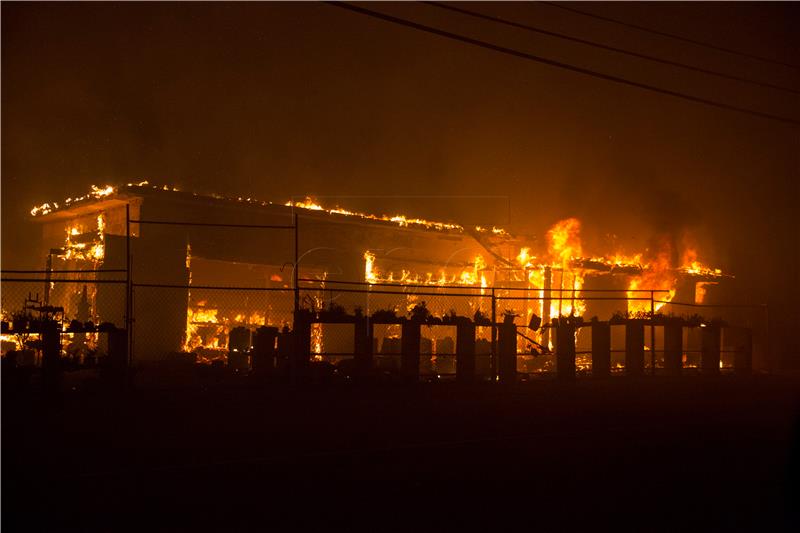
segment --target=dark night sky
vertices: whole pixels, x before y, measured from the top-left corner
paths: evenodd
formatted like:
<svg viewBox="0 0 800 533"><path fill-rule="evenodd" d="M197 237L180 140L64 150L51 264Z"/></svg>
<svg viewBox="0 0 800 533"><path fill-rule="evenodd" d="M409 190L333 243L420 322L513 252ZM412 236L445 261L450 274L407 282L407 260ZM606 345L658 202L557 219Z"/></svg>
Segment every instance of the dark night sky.
<svg viewBox="0 0 800 533"><path fill-rule="evenodd" d="M33 266L24 251L36 229L23 222L31 205L84 192L91 185L146 179L191 190L282 200L298 194L336 195L483 194L512 196L512 231L541 233L558 218L576 215L585 221L589 239L614 232L622 243L643 247L655 232L692 230L701 242L701 258L736 274L745 301L770 301L776 314L793 313L784 323L798 320L800 272L796 213L800 159L800 128L662 96L498 54L320 4L3 3L2 10L2 266ZM474 20L423 4L371 4L372 8L585 67L766 112L800 118L800 96L739 84ZM800 63L800 4L699 4L576 4L582 9L789 62ZM601 42L800 89L800 70L771 65L662 38L534 3L496 4L473 3L465 7ZM505 224L506 213L494 206L483 216ZM368 208L342 200L345 207Z"/></svg>

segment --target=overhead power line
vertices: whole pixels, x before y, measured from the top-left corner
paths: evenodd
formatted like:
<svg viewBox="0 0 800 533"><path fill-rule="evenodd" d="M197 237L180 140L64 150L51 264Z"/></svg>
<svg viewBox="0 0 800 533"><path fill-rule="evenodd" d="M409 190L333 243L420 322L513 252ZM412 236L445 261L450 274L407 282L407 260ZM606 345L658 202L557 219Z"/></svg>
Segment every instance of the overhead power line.
<svg viewBox="0 0 800 533"><path fill-rule="evenodd" d="M671 96L685 100L703 104L718 108L742 113L794 125L800 125L800 120L740 107L650 85L560 62L513 49L504 47L469 37L457 34L404 19L341 2L325 2L329 5L396 24L497 52L563 69L633 87Z"/></svg>
<svg viewBox="0 0 800 533"><path fill-rule="evenodd" d="M574 42L638 58L656 62L734 81L751 84L767 88L784 91L800 95L800 90L795 89L716 71L665 59L596 42L520 23L510 20L464 9L451 4L447 4L433 1L424 1L423 3L442 9L493 22L502 24L521 29Z"/></svg>
<svg viewBox="0 0 800 533"><path fill-rule="evenodd" d="M595 14L554 2L544 1L539 2L539 3L585 16L620 25L626 27L685 42L695 45L764 62L800 70L800 66L769 58L716 45L675 34L657 30L650 28L608 17Z"/></svg>

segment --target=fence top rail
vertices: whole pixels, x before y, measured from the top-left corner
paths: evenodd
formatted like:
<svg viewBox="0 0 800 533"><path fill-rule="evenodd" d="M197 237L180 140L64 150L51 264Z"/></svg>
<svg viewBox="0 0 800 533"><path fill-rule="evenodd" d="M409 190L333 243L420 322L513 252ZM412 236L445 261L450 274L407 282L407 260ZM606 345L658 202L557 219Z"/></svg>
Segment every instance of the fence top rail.
<svg viewBox="0 0 800 533"><path fill-rule="evenodd" d="M103 273L121 273L128 271L124 269L113 269L91 270L49 270L51 271L43 270L13 270L3 269L1 273L26 274L38 274L51 275L55 274L70 273L88 274Z"/></svg>
<svg viewBox="0 0 800 533"><path fill-rule="evenodd" d="M260 287L238 286L219 286L199 285L177 284L144 283L136 282L131 282L132 287L161 288L189 289L212 290L235 290L258 291L267 291L291 293L295 289L280 287Z"/></svg>
<svg viewBox="0 0 800 533"><path fill-rule="evenodd" d="M282 229L293 230L297 227L294 225L276 225L254 224L211 223L199 222L171 221L143 220L139 220L129 220L131 224L171 225L184 226L220 227L239 228Z"/></svg>
<svg viewBox="0 0 800 533"><path fill-rule="evenodd" d="M468 285L449 285L427 284L409 284L401 283L379 282L372 283L368 282L358 281L330 280L321 280L305 278L300 278L298 282L325 284L354 285L365 287L370 287L374 286L383 287L410 288L423 288L432 289L437 288L448 289L473 290L480 290L489 291L492 287L484 287Z"/></svg>
<svg viewBox="0 0 800 533"><path fill-rule="evenodd" d="M759 304L705 304L689 303L669 301L654 300L655 303L667 303L675 305L694 307L713 308L766 308L767 304L763 303Z"/></svg>
<svg viewBox="0 0 800 533"><path fill-rule="evenodd" d="M355 289L330 288L323 287L302 287L300 291L313 291L336 292L350 293L371 294L405 295L406 293L399 291L373 290ZM453 293L425 292L414 292L414 296L441 296L491 298L491 294L475 294Z"/></svg>
<svg viewBox="0 0 800 533"><path fill-rule="evenodd" d="M647 301L651 301L651 297L628 297L624 296L612 297L582 297L584 296L574 297L567 296L565 297L551 297L548 299L557 301L560 300L564 301L567 300L594 301ZM531 298L520 296L509 296L505 297L497 295L496 300L511 300L515 301L520 300L524 301L529 300L537 300L540 298Z"/></svg>
<svg viewBox="0 0 800 533"><path fill-rule="evenodd" d="M2 277L0 281L5 282L12 282L47 283L81 283L88 284L111 283L124 284L128 282L124 279L61 279L17 278L8 278Z"/></svg>
<svg viewBox="0 0 800 533"><path fill-rule="evenodd" d="M671 291L664 289L600 289L554 288L546 289L542 288L504 287L497 286L491 287L484 287L468 285L451 285L398 283L382 282L349 281L339 280L322 280L306 278L299 278L298 282L304 282L324 284L339 284L369 286L388 286L402 288L406 287L411 288L443 288L469 290L519 291L569 292L606 292L617 293L621 292L652 293L667 293Z"/></svg>

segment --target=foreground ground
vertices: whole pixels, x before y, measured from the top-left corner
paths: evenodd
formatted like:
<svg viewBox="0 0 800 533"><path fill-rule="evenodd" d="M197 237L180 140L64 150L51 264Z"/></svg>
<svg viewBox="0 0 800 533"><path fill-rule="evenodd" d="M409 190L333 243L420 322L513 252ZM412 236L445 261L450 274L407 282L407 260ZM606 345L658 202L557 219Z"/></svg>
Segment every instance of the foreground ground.
<svg viewBox="0 0 800 533"><path fill-rule="evenodd" d="M36 393L3 392L2 521L8 531L118 530L261 530L352 529L356 524L374 532L389 529L507 529L512 525L533 530L698 530L773 531L797 528L800 379L791 377L703 378L694 376L674 381L664 378L588 380L571 383L537 382L508 387L485 385L467 387L444 383L413 386L262 387L248 382L186 389L134 390L78 389L47 399Z"/></svg>

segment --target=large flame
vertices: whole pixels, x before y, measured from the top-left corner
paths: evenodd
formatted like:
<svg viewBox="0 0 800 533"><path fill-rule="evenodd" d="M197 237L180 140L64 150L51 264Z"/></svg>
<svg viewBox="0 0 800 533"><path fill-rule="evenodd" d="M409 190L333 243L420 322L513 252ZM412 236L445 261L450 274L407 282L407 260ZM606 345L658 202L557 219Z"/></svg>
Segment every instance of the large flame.
<svg viewBox="0 0 800 533"><path fill-rule="evenodd" d="M559 221L547 231L548 251L551 259L566 268L572 259L582 257L582 249L580 237L581 222L574 217Z"/></svg>
<svg viewBox="0 0 800 533"><path fill-rule="evenodd" d="M73 223L66 228L66 235L65 244L59 257L68 260L85 260L95 262L103 261L105 254L105 215L102 213L97 215L95 222L95 227L88 228L82 223Z"/></svg>

